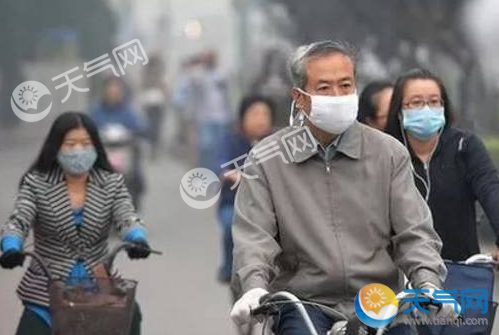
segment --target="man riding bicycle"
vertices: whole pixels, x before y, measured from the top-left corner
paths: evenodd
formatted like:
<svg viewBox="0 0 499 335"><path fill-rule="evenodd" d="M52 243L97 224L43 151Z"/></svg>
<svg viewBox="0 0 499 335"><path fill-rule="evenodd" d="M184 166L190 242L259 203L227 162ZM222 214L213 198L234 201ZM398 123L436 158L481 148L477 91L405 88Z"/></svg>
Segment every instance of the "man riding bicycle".
<svg viewBox="0 0 499 335"><path fill-rule="evenodd" d="M253 148L244 170L246 177L241 182L236 199L233 230L234 248L234 283L244 293L234 306L230 317L240 325L251 321L250 310L258 306L261 297L270 292L285 290L294 294L302 300L329 306L346 315L354 315L354 299L361 288L372 283L382 283L396 292L403 290L403 273L416 289L438 289L443 287L446 271L440 252L442 244L432 225L432 218L428 207L414 185L410 157L406 149L393 138L373 129L363 126L356 121L358 101L356 90L355 59L349 48L340 42L322 41L298 48L289 63L294 86L291 119L301 120L301 124L309 128L316 146L303 146L302 150L285 151L285 139L298 127L288 127L263 140ZM274 333L281 335L308 334L296 310L289 306L282 309L274 324ZM337 320L320 308L305 306L319 334L325 334ZM264 150L273 145L278 146L281 153L289 152L289 158L276 153L272 158L258 160ZM444 304L438 313L440 317L456 317L452 304ZM400 325L391 329L387 334L406 334L411 331L410 326Z"/></svg>

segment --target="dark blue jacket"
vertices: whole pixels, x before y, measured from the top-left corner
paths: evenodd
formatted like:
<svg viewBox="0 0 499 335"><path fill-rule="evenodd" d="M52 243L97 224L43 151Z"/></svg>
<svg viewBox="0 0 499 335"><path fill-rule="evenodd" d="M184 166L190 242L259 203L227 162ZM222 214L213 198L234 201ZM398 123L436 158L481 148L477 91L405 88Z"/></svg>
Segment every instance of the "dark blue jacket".
<svg viewBox="0 0 499 335"><path fill-rule="evenodd" d="M239 132L233 132L225 137L224 141L222 143L222 147L220 151L219 166L231 161L250 152L252 145L248 139ZM229 205L233 206L237 189L232 190L229 188L233 185L225 181L222 182L221 199L220 206ZM234 169L236 165L232 164L222 168L219 172L221 175L225 169L226 170ZM244 166L244 158L242 158L236 162L240 166Z"/></svg>
<svg viewBox="0 0 499 335"><path fill-rule="evenodd" d="M110 124L115 123L120 124L135 134L142 135L146 130L144 125L139 117L127 102L114 105L110 105L103 103L97 104L91 113L91 116L99 128L102 128Z"/></svg>
<svg viewBox="0 0 499 335"><path fill-rule="evenodd" d="M426 168L410 149L416 174L415 183L424 198L430 188L428 203L432 213L435 229L443 241L442 258L457 261L464 260L474 254L479 253L479 248L475 207L475 201L479 202L483 208L496 234L496 242L499 246L499 177L485 147L482 142L476 135L454 128L449 128L444 130L430 163Z"/></svg>

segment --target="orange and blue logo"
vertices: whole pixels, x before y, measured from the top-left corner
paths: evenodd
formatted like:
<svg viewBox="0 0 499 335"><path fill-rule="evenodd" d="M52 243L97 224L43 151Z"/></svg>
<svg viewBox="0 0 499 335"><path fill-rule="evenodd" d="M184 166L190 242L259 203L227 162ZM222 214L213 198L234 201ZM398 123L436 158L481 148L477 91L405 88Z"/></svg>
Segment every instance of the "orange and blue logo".
<svg viewBox="0 0 499 335"><path fill-rule="evenodd" d="M355 300L355 310L358 317L365 325L374 328L379 328L384 327L394 320L398 311L398 301L395 294L391 289L384 285L376 283L372 283L362 288L358 293Z"/></svg>

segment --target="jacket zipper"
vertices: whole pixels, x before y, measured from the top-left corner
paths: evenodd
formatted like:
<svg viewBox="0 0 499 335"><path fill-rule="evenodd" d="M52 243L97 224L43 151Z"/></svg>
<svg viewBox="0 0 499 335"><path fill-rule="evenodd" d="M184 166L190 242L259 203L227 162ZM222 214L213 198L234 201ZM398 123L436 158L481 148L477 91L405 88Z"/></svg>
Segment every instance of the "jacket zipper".
<svg viewBox="0 0 499 335"><path fill-rule="evenodd" d="M344 286L343 288L345 294L348 294L348 289L349 285L348 281L347 272L345 261L341 247L342 247L341 242L341 236L339 232L339 227L335 224L333 225L334 231L334 235L340 247L339 250L340 259L342 268L342 274ZM329 175L331 174L331 161L332 160L324 162L326 163L326 174ZM331 179L327 178L326 183L328 187L328 191L329 193L330 184L330 180ZM334 213L333 212L332 217L334 217Z"/></svg>
<svg viewBox="0 0 499 335"><path fill-rule="evenodd" d="M429 175L429 168L428 168L426 163L423 163L423 167L425 172L426 179L420 175L418 173L414 167L412 167L413 173L416 178L420 180L423 185L426 192L425 193L424 198L427 203L429 199L430 187L430 186L428 182L430 176Z"/></svg>
<svg viewBox="0 0 499 335"><path fill-rule="evenodd" d="M431 158L430 161L429 161L424 164L425 174L426 172L427 188L427 193L426 200L428 203L431 190L431 186L430 171L430 166Z"/></svg>
<svg viewBox="0 0 499 335"><path fill-rule="evenodd" d="M346 272L347 272L346 268L345 261L341 247L341 236L338 231L339 227L334 224L333 223L334 235L339 245L339 253L341 265L342 268L341 271L342 276L344 285L343 289L345 294L348 294L348 289L349 285L347 276ZM326 162L326 172L329 176L331 173L331 164L330 162ZM330 180L328 177L326 180L327 190L328 188L328 193L329 195L330 185ZM334 213L332 213L331 217L334 217ZM329 206L329 210L331 211L331 206Z"/></svg>

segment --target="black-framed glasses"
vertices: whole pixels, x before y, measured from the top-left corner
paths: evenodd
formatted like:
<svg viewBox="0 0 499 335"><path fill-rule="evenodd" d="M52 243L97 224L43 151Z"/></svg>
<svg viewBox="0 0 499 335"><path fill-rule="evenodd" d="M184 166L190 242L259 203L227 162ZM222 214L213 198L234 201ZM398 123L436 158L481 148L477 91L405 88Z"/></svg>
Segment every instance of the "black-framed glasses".
<svg viewBox="0 0 499 335"><path fill-rule="evenodd" d="M412 99L407 102L404 103L404 107L405 106L412 109L416 109L423 108L427 105L432 108L435 108L442 107L444 103L442 99L439 97L435 97L428 100L427 100L420 98L416 98Z"/></svg>

